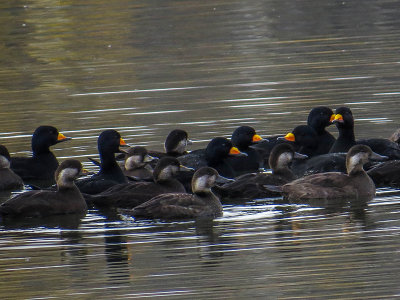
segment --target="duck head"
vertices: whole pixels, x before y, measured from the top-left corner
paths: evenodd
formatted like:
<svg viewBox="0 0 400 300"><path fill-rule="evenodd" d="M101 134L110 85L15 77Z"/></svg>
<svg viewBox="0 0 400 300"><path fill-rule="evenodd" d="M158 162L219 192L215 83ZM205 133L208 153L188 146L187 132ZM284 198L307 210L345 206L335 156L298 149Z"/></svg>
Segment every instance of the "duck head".
<svg viewBox="0 0 400 300"><path fill-rule="evenodd" d="M350 148L346 156L346 168L349 175L358 173L359 172L364 172L363 165L372 160L382 161L387 159L387 157L378 154L372 151L369 146L359 144L354 146Z"/></svg>
<svg viewBox="0 0 400 300"><path fill-rule="evenodd" d="M245 150L250 146L254 144L262 142L264 140L261 136L257 134L254 128L249 126L239 126L233 133L231 139L232 144L236 147L241 151Z"/></svg>

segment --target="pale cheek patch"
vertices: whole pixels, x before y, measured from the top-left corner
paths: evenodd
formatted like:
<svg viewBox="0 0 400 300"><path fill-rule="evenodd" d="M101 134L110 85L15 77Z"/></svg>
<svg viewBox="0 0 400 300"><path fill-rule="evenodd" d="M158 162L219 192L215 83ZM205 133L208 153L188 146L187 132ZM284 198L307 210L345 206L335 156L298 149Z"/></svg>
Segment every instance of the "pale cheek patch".
<svg viewBox="0 0 400 300"><path fill-rule="evenodd" d="M280 167L288 165L289 162L292 161L293 157L294 156L290 153L286 152L284 153L279 156L277 166Z"/></svg>
<svg viewBox="0 0 400 300"><path fill-rule="evenodd" d="M132 167L137 165L141 163L141 157L139 156L133 155L135 156L131 156L126 159L125 164L125 168L128 169L132 168Z"/></svg>
<svg viewBox="0 0 400 300"><path fill-rule="evenodd" d="M350 170L354 169L356 166L360 164L361 159L361 155L359 154L352 156L349 161L349 164Z"/></svg>
<svg viewBox="0 0 400 300"><path fill-rule="evenodd" d="M165 180L171 178L173 174L177 173L179 169L177 166L169 166L163 169L162 169L159 175L158 179Z"/></svg>
<svg viewBox="0 0 400 300"><path fill-rule="evenodd" d="M194 186L194 191L200 192L198 191L205 191L203 190L208 189L208 180L209 180L208 176L203 176L196 179Z"/></svg>
<svg viewBox="0 0 400 300"><path fill-rule="evenodd" d="M61 171L58 176L57 184L62 185L69 185L72 180L78 175L78 173L77 169L71 168L66 168Z"/></svg>
<svg viewBox="0 0 400 300"><path fill-rule="evenodd" d="M176 148L173 150L176 152L180 152L178 153L184 152L187 145L187 140L184 140L180 141Z"/></svg>
<svg viewBox="0 0 400 300"><path fill-rule="evenodd" d="M10 167L10 163L8 159L5 157L1 155L0 156L0 167L3 168L8 168Z"/></svg>

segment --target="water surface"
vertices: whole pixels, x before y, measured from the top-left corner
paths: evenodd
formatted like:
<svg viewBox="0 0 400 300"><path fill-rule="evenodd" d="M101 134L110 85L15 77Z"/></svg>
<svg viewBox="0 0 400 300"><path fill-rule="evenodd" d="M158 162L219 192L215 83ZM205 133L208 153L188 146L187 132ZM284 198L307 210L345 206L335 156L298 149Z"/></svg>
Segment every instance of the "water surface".
<svg viewBox="0 0 400 300"><path fill-rule="evenodd" d="M305 121L310 108L318 105L349 106L356 117L356 137L388 137L398 128L400 27L397 1L223 1L123 1L5 1L0 6L0 32L3 42L0 48L0 138L14 155L28 155L32 131L41 124L52 124L73 140L53 147L60 160L73 156L94 170L87 157L97 158L96 139L103 129L116 128L128 143L161 150L166 135L173 128L186 129L195 142L190 149L202 148L214 136L229 136L236 127L244 124L252 126L263 136L285 133ZM280 204L274 199L264 199L233 205L224 204L224 216L209 222L179 222L137 221L114 213L92 210L83 218L60 217L34 223L5 224L0 229L0 273L2 277L0 299L55 299L200 298L246 299L252 297L268 299L392 299L400 296L398 284L399 257L400 199L396 190L380 189L376 197L364 207L332 209Z"/></svg>

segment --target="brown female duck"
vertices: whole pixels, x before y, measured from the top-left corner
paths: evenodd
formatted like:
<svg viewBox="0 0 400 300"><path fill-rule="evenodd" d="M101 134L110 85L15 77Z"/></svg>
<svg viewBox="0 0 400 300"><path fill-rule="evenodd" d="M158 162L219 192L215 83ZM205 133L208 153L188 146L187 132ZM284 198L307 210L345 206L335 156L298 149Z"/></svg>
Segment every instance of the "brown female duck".
<svg viewBox="0 0 400 300"><path fill-rule="evenodd" d="M269 165L272 170L272 174L262 173L249 173L236 177L234 181L225 184L221 186L215 186L214 190L223 200L234 199L242 200L272 197L280 194L269 190L264 187L264 185L282 185L296 179L295 176L289 167L294 159L304 159L308 156L295 152L293 146L289 144L278 144L272 150L269 157Z"/></svg>
<svg viewBox="0 0 400 300"><path fill-rule="evenodd" d="M85 201L79 190L73 181L81 174L82 166L80 162L72 159L68 159L61 163L55 173L55 177L57 185L57 190L39 190L29 191L18 195L4 202L0 207L0 214L4 217L43 217L52 215L67 214L74 214L83 213L88 209Z"/></svg>
<svg viewBox="0 0 400 300"><path fill-rule="evenodd" d="M176 219L199 218L203 217L208 218L214 218L222 215L222 206L219 199L211 190L211 188L215 183L219 175L215 169L208 167L203 167L196 171L192 180L192 189L194 194L182 193L174 193L162 194L134 208L130 213L132 215L137 218L164 219Z"/></svg>
<svg viewBox="0 0 400 300"><path fill-rule="evenodd" d="M363 169L363 165L368 162L370 158L379 159L385 158L373 152L368 146L362 145L355 145L347 152L346 159L347 174L336 172L331 172L315 174L301 178L277 188L283 193L285 199L293 202L300 201L306 201L316 199L324 199L328 200L339 199L351 199L372 198L375 194L375 184Z"/></svg>

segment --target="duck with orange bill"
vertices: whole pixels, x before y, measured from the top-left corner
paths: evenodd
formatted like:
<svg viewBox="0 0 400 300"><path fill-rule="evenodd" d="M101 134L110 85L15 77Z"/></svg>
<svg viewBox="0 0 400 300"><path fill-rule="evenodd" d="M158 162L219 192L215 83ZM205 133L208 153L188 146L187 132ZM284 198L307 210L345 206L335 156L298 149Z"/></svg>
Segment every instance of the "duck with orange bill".
<svg viewBox="0 0 400 300"><path fill-rule="evenodd" d="M340 107L335 110L336 113L334 121L339 132L339 136L338 138L330 150L331 153L340 152L345 152L349 150L353 145L357 144L361 144L369 146L372 150L377 153L388 157L392 160L396 159L400 159L400 146L399 144L388 139L382 138L372 138L357 140L355 139L354 124L354 118L351 110L347 107Z"/></svg>
<svg viewBox="0 0 400 300"><path fill-rule="evenodd" d="M115 157L115 153L121 153L125 152L119 148L122 146L127 146L127 145L118 132L114 130L105 130L99 135L98 142L98 150L100 158L100 169L97 174L96 174L91 177L82 179L77 181L76 184L82 193L91 194L97 194L116 184L129 182L127 178L118 164Z"/></svg>
<svg viewBox="0 0 400 300"><path fill-rule="evenodd" d="M239 156L229 157L226 161L230 164L234 171L236 176L252 172L258 172L263 166L263 159L259 152L255 149L252 146L261 142L265 141L261 136L257 134L254 128L249 126L239 126L233 133L231 139L232 145L236 147L240 152L248 154L245 156Z"/></svg>
<svg viewBox="0 0 400 300"><path fill-rule="evenodd" d="M247 156L247 154L241 152L238 148L233 146L231 142L227 138L223 137L216 137L211 140L207 145L206 149L201 149L193 151L186 155L182 156L178 158L182 165L192 168L196 170L202 167L207 166L215 168L221 176L232 178L237 176L231 165L228 163L227 158L231 156Z"/></svg>
<svg viewBox="0 0 400 300"><path fill-rule="evenodd" d="M11 164L10 168L25 181L36 180L40 180L49 181L49 186L54 182L54 174L59 164L54 154L50 151L50 147L59 143L70 140L70 138L68 138L58 131L58 129L52 126L39 126L34 132L31 139L32 157L11 157Z"/></svg>

